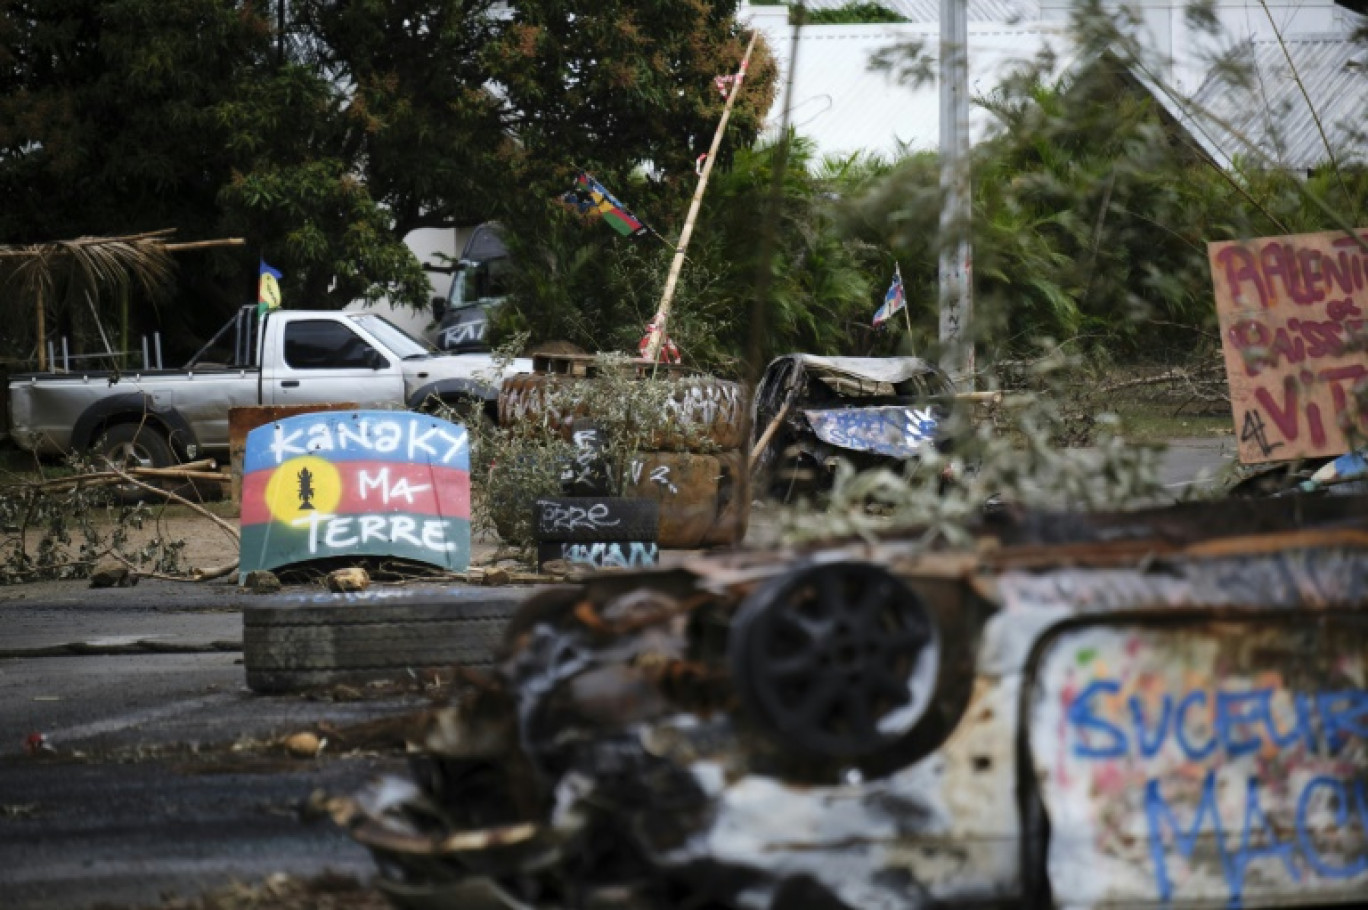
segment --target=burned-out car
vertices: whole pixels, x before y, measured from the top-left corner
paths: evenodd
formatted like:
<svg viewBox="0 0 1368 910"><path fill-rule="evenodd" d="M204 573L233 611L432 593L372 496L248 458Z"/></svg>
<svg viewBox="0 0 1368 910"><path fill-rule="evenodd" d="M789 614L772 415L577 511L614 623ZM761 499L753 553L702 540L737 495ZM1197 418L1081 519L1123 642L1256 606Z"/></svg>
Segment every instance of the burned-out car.
<svg viewBox="0 0 1368 910"><path fill-rule="evenodd" d="M928 446L945 445L940 428L955 388L948 376L935 365L916 357L864 358L790 354L769 363L753 398L753 446L761 450L755 464L771 495L782 499L823 489L829 485L838 459L844 459L858 469L894 464L921 456Z"/></svg>
<svg viewBox="0 0 1368 910"><path fill-rule="evenodd" d="M1274 501L1231 501L1109 516L998 513L986 519L974 550L928 554L899 539L788 552L718 555L650 573L607 575L536 595L513 620L502 668L429 717L409 779L384 781L333 805L334 816L378 857L381 887L402 907L581 907L916 908L933 906L1194 907L1361 903L1368 880L1368 500L1313 498L1291 510Z"/></svg>

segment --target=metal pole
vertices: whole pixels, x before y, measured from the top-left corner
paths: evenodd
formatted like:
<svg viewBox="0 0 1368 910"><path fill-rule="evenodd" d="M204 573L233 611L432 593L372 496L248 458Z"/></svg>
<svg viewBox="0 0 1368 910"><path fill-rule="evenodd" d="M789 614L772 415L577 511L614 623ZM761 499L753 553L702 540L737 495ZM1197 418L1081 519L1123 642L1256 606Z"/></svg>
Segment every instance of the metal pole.
<svg viewBox="0 0 1368 910"><path fill-rule="evenodd" d="M701 204L707 182L735 101L742 87L750 58L759 33L754 30L727 98L722 116L714 136L679 239L658 310L652 322L652 329L644 359L655 363L658 358L673 297L685 257L686 251Z"/></svg>
<svg viewBox="0 0 1368 910"><path fill-rule="evenodd" d="M972 329L972 251L970 243L971 203L969 157L967 24L967 0L940 0L941 31L939 69L940 81L940 185L944 196L940 219L939 291L939 338L942 346L941 365L965 391L973 391L975 367Z"/></svg>
<svg viewBox="0 0 1368 910"><path fill-rule="evenodd" d="M277 66L283 66L285 57L286 0L279 0L277 11Z"/></svg>
<svg viewBox="0 0 1368 910"><path fill-rule="evenodd" d="M42 287L38 286L35 292L38 368L40 372L46 372L51 361L50 344L46 338L45 310Z"/></svg>
<svg viewBox="0 0 1368 910"><path fill-rule="evenodd" d="M114 350L108 339L104 329L92 296L88 290L85 295L89 307L92 313L92 317L102 342L111 361L114 361Z"/></svg>
<svg viewBox="0 0 1368 910"><path fill-rule="evenodd" d="M146 334L142 338L143 370L150 370L149 349L148 340Z"/></svg>
<svg viewBox="0 0 1368 910"><path fill-rule="evenodd" d="M158 330L157 332L154 332L154 346L156 362L156 368L160 370L163 368L160 334Z"/></svg>
<svg viewBox="0 0 1368 910"><path fill-rule="evenodd" d="M244 312L241 308L235 317L234 336L235 349L234 354L234 366L246 365L249 361L246 352L248 343L247 338L247 332L244 325Z"/></svg>

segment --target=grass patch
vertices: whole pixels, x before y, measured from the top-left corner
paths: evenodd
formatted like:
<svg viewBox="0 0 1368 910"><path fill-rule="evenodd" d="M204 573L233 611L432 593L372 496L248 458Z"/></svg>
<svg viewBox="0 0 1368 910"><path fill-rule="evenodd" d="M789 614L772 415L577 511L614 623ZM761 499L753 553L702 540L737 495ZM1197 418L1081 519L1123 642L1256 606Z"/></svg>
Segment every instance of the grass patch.
<svg viewBox="0 0 1368 910"><path fill-rule="evenodd" d="M1153 443L1182 438L1234 435L1233 420L1228 407L1223 406L1218 410L1206 406L1199 410L1175 408L1172 403L1132 399L1122 399L1110 404L1121 419L1124 436L1137 442Z"/></svg>

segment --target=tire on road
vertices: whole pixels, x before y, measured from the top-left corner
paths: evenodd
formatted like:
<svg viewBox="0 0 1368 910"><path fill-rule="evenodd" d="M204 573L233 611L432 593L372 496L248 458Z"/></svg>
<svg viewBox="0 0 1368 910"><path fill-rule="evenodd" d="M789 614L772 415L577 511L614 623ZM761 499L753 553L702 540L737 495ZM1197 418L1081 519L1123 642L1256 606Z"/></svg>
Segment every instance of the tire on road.
<svg viewBox="0 0 1368 910"><path fill-rule="evenodd" d="M248 606L244 611L244 661L249 689L259 692L287 692L348 680L389 676L408 669L462 667L485 670L493 665L509 619L525 596L525 592L507 591L452 592L439 598L407 599L361 595L326 598L330 603L317 603L322 597L292 602Z"/></svg>

